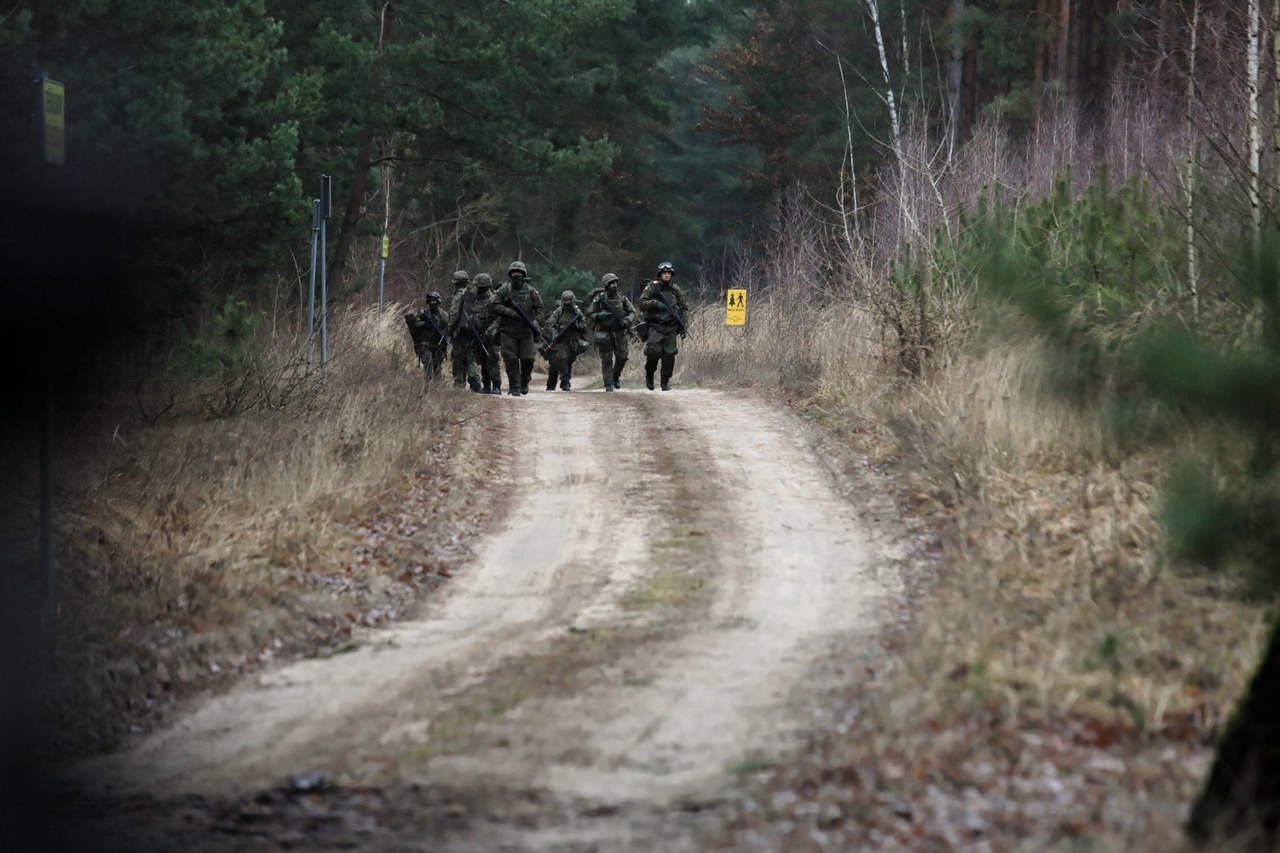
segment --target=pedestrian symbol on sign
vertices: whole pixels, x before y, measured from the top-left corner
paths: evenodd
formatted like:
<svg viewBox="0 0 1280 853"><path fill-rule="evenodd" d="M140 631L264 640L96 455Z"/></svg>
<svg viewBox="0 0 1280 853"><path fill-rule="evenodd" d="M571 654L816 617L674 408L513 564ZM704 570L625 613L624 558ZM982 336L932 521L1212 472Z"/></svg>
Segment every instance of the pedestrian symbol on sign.
<svg viewBox="0 0 1280 853"><path fill-rule="evenodd" d="M727 293L726 312L726 325L735 326L746 326L746 297L747 291L743 289L728 289Z"/></svg>

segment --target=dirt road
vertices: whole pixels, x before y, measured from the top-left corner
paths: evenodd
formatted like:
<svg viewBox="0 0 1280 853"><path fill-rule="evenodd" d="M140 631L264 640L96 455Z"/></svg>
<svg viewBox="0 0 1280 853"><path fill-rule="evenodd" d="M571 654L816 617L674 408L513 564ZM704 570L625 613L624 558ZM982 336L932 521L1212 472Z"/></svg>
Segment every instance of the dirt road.
<svg viewBox="0 0 1280 853"><path fill-rule="evenodd" d="M780 758L797 745L811 722L814 663L870 644L898 582L877 544L876 532L838 492L830 474L813 454L800 421L779 405L717 391L543 393L493 401L499 423L493 441L515 449L499 472L511 494L508 515L478 549L474 561L426 605L420 619L387 630L351 653L284 666L198 708L169 729L83 768L85 778L114 795L187 793L228 797L273 786L290 775L318 769L342 786L433 785L493 794L483 811L493 819L465 821L430 849L607 849L624 846L681 846L663 815L695 812L731 793L736 772ZM508 821L495 797L508 797L526 791L534 818Z"/></svg>

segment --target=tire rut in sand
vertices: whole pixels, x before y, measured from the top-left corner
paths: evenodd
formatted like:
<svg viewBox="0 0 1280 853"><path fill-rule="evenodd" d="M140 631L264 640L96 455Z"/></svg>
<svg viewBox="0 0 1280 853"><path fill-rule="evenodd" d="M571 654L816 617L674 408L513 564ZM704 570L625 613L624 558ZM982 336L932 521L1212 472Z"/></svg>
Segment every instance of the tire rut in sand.
<svg viewBox="0 0 1280 853"><path fill-rule="evenodd" d="M519 831L499 818L462 827L443 849L656 843L654 817L725 796L734 784L728 769L745 758L785 756L803 737L808 716L796 697L805 695L815 660L856 647L875 633L881 602L896 591L896 578L878 568L874 541L799 435L798 419L779 406L709 390L684 390L665 395L642 392L545 394L502 402L500 439L515 449L509 517L419 619L381 634L377 644L331 660L300 662L213 701L172 728L88 770L123 789L234 793L269 785L287 774L320 767L341 783L413 783L492 792L489 812L501 815L500 792L532 792L531 800L551 802L541 820L522 819Z"/></svg>

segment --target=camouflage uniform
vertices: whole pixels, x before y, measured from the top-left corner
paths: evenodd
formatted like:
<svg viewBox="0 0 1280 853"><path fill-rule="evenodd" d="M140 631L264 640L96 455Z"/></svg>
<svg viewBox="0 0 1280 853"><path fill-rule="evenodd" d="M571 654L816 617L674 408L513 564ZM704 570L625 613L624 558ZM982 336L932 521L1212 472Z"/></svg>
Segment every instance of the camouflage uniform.
<svg viewBox="0 0 1280 853"><path fill-rule="evenodd" d="M460 367L468 385L474 393L484 390L481 381L481 363L487 358L485 350L487 346L478 313L489 300L488 294L480 292L480 288L468 286L457 298L450 319L450 327L454 334L454 356L453 361L455 377Z"/></svg>
<svg viewBox="0 0 1280 853"><path fill-rule="evenodd" d="M493 310L499 314L499 331L502 357L508 380L510 395L527 394L536 354L535 333L526 323L514 306L518 305L533 324L540 327L543 321L544 308L541 295L526 280L526 268L522 262L514 261L508 269L508 281L501 286L495 296Z"/></svg>
<svg viewBox="0 0 1280 853"><path fill-rule="evenodd" d="M468 384L471 375L469 371L469 359L471 352L469 343L470 337L468 332L458 326L459 308L463 295L469 291L469 274L464 270L458 270L453 275L454 292L452 296L449 311L449 328L453 354L452 363L452 379L455 387L463 387Z"/></svg>
<svg viewBox="0 0 1280 853"><path fill-rule="evenodd" d="M659 267L659 278L648 283L640 295L640 308L644 313L648 330L645 338L646 372L646 388L654 391L654 374L661 362L661 390L670 390L670 380L674 370L675 358L678 352L677 336L682 335L679 325L655 294L661 293L680 316L683 321L687 316L687 305L682 290L670 280L674 277L674 267L668 262L663 262Z"/></svg>
<svg viewBox="0 0 1280 853"><path fill-rule="evenodd" d="M619 278L610 272L602 278L603 289L595 290L588 312L593 322L593 338L600 358L602 378L606 392L610 392L619 388L620 375L628 360L628 332L634 323L636 314L635 306L618 288Z"/></svg>
<svg viewBox="0 0 1280 853"><path fill-rule="evenodd" d="M416 312L406 312L404 316L414 343L415 352L424 370L425 377L428 382L439 376L447 352L448 342L448 318L441 308L441 295L433 291L427 295L427 307Z"/></svg>
<svg viewBox="0 0 1280 853"><path fill-rule="evenodd" d="M555 344L548 350L542 351L549 364L547 390L554 390L558 379L560 390L571 391L572 366L577 356L588 348L586 337L586 319L577 305L572 291L563 291L560 302L548 318L551 339Z"/></svg>
<svg viewBox="0 0 1280 853"><path fill-rule="evenodd" d="M488 351L487 358L477 345L476 352L483 392L497 395L501 393L500 351L497 336L499 315L493 310L495 305L494 294L491 288L492 279L487 273L481 273L476 276L474 284L477 294L477 298L474 304L474 322Z"/></svg>

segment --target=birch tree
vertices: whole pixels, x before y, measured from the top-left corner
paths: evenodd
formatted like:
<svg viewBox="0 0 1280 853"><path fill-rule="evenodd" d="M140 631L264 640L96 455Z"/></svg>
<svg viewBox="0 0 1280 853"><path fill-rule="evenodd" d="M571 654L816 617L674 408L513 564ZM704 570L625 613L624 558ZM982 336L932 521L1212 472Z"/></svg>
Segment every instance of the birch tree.
<svg viewBox="0 0 1280 853"><path fill-rule="evenodd" d="M1189 57L1186 90L1186 110L1185 117L1186 149L1183 175L1184 187L1184 209L1186 225L1186 252L1188 285L1192 303L1192 315L1199 318L1198 269L1194 225L1196 168L1196 131L1194 119L1194 107L1196 96L1196 71L1200 13L1200 0L1194 0L1189 31Z"/></svg>
<svg viewBox="0 0 1280 853"><path fill-rule="evenodd" d="M1260 103L1261 0L1249 0L1248 13L1247 74L1248 98L1248 162L1249 196L1254 242L1258 242L1261 226L1261 161L1262 133Z"/></svg>

